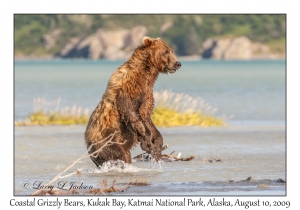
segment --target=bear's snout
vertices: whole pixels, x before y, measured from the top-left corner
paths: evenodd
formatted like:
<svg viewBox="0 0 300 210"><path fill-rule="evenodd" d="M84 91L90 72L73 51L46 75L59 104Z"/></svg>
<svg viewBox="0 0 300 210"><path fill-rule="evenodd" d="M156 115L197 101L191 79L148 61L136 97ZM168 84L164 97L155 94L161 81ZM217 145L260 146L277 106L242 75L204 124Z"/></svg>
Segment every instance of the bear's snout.
<svg viewBox="0 0 300 210"><path fill-rule="evenodd" d="M173 64L172 68L169 68L168 71L170 73L174 73L181 67L181 63L177 61Z"/></svg>
<svg viewBox="0 0 300 210"><path fill-rule="evenodd" d="M175 68L178 69L181 67L181 63L177 61L175 64Z"/></svg>

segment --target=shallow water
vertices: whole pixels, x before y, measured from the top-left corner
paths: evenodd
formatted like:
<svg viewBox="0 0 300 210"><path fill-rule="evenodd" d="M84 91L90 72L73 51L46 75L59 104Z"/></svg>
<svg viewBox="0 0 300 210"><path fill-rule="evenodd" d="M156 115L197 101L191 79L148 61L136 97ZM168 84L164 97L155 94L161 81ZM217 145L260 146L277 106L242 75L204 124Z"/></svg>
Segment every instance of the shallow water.
<svg viewBox="0 0 300 210"><path fill-rule="evenodd" d="M77 168L84 170L79 179L76 175L62 180L70 182L82 183L96 187L99 182L106 179L110 183L117 177L119 183L128 183L132 177L137 179L141 178L145 183L146 179L149 186L133 187L129 188L125 194L144 195L221 195L225 194L234 195L238 194L253 195L285 195L285 185L266 182L270 180L285 179L285 137L284 126L271 126L267 127L259 126L252 127L236 126L229 126L220 128L201 128L197 127L185 128L160 128L165 142L170 147L162 154L169 154L174 150L176 155L180 152L184 158L192 155L196 158L191 161L176 161L157 164L146 162L135 162L124 167L116 167L97 169L89 158L79 162L74 169L67 173L73 172ZM85 145L83 139L84 126L32 126L28 127L15 127L15 194L29 194L34 189L22 189L22 183L27 180L32 184L36 181L41 181L45 184L78 158L85 152ZM231 180L236 182L247 179L251 175L255 182L233 184L227 182ZM132 157L144 152L139 148L132 150ZM208 160L216 157L221 158L220 162L209 162ZM267 188L257 188L259 184L268 184Z"/></svg>
<svg viewBox="0 0 300 210"><path fill-rule="evenodd" d="M107 180L110 184L116 177L119 185L128 183L132 178L141 179L149 185L143 186L132 186L126 191L118 194L123 195L285 195L286 189L285 184L276 182L280 178L286 181L286 146L285 113L285 61L194 61L192 62L182 62L182 68L173 75L160 75L155 86L155 90L171 89L177 93L185 93L196 97L200 96L214 108L218 109L216 116L233 115L227 122L228 126L211 128L191 127L159 128L164 138L164 143L170 146L162 154L169 154L174 151L173 156L181 152L181 157L195 156L194 160L185 162L179 161L159 163L135 162L124 167L117 167L96 169L92 161L88 158L78 162L75 167L83 171L80 177L76 175L62 179L67 185L73 182L95 187L103 180ZM61 107L76 105L86 108L94 109L100 100L105 89L110 75L122 62L118 61L83 61L59 60L55 61L19 61L15 63L15 120L23 119L33 111L33 99L37 97L44 97L48 100L53 100L61 96ZM45 184L71 164L85 152L84 134L85 126L72 126L37 126L15 127L15 186L15 195L27 195L35 191L31 188L38 183ZM132 152L132 157L142 153L141 149L137 147ZM248 182L241 182L251 176L255 180ZM29 190L24 188L24 182L30 182ZM208 162L216 157L222 160L219 162ZM266 187L259 187L262 183ZM57 181L53 184L57 187Z"/></svg>

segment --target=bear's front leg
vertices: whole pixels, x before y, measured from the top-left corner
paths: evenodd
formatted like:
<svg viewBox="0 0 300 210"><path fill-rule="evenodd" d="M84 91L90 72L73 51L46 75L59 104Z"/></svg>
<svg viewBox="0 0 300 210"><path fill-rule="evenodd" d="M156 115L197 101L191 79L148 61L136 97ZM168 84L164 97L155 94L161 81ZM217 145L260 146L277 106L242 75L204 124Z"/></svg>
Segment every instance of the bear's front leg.
<svg viewBox="0 0 300 210"><path fill-rule="evenodd" d="M131 126L137 133L138 135L138 139L141 143L141 148L145 151L150 154L153 150L154 146L152 142L153 136L151 131L145 124L145 123L139 113L139 108L140 106L137 99L131 99L128 95L127 97L124 91L120 90L117 95L116 101L116 105L120 115L121 121L123 121L127 126Z"/></svg>
<svg viewBox="0 0 300 210"><path fill-rule="evenodd" d="M145 140L143 137L139 137L139 141L141 144L141 148L148 153L152 155L156 161L159 161L161 159L162 153L163 140L162 136L157 136L159 137L154 138L150 141Z"/></svg>
<svg viewBox="0 0 300 210"><path fill-rule="evenodd" d="M151 119L152 118L148 118L145 122L146 127L149 129L152 134L152 138L151 141L152 147L151 154L155 159L157 161L161 159L163 143L163 138L161 134L157 129L153 123Z"/></svg>

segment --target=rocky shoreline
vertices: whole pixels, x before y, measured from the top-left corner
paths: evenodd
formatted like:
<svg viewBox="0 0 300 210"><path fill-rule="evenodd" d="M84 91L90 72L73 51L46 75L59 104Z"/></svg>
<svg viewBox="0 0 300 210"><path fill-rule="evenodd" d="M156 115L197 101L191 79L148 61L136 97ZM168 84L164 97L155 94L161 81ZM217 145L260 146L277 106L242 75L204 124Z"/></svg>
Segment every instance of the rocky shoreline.
<svg viewBox="0 0 300 210"><path fill-rule="evenodd" d="M100 59L113 60L127 60L131 55L134 49L140 44L143 37L147 35L148 29L144 26L136 26L130 30L126 29L122 29L111 31L103 29L100 29L95 33L85 37L73 37L69 39L59 52L58 55L45 54L41 56L37 56L33 54L29 56L25 56L20 54L15 55L15 60L40 59L69 58L67 59L89 59L96 60ZM214 59L217 60L257 60L261 59L266 60L281 59L285 59L285 54L279 54L272 52L269 46L259 42L254 42L245 36L239 36L241 37L223 38L209 38L204 41L201 46L198 54L180 57L184 60ZM60 36L63 36L63 29L54 29L51 33L45 34L42 37L45 49L48 50L56 46L56 43Z"/></svg>

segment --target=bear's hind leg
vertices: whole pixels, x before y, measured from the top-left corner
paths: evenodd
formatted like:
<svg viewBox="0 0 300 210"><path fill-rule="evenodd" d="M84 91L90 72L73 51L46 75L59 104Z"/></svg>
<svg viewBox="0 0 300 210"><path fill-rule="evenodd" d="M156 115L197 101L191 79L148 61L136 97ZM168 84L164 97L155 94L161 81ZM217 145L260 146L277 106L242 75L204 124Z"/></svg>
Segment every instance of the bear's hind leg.
<svg viewBox="0 0 300 210"><path fill-rule="evenodd" d="M131 155L129 149L127 152L123 147L123 145L121 145L115 144L110 146L106 149L108 150L107 152L108 158L109 156L111 157L110 160L121 160L125 162L126 163L131 163Z"/></svg>
<svg viewBox="0 0 300 210"><path fill-rule="evenodd" d="M130 151L125 151L122 145L114 144L113 145L107 146L100 151L97 156L91 156L92 161L96 164L97 167L108 161L114 160L112 161L120 160L125 162L126 163L131 163L131 156ZM98 149L94 147L93 147L90 152L90 154L96 151Z"/></svg>

